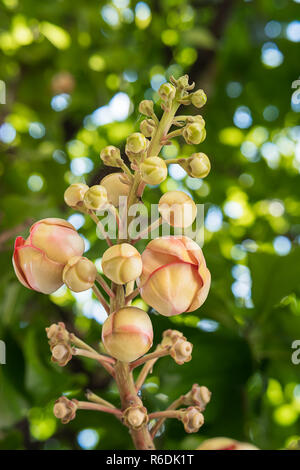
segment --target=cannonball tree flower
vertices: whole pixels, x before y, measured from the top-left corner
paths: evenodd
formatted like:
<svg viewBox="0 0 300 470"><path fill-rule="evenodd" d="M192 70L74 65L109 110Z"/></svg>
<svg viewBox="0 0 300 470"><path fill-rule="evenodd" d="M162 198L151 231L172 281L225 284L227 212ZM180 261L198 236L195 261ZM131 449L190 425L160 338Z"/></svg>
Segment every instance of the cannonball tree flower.
<svg viewBox="0 0 300 470"><path fill-rule="evenodd" d="M240 442L230 438L222 437L217 437L215 438L208 439L202 442L202 444L195 450L260 450L255 446L247 442Z"/></svg>
<svg viewBox="0 0 300 470"><path fill-rule="evenodd" d="M157 238L151 241L142 254L143 271L138 281L141 296L143 300L160 313L165 316L171 316L196 310L203 304L207 297L209 291L211 279L210 273L206 266L206 262L201 249L194 241L187 237L166 236Z"/></svg>
<svg viewBox="0 0 300 470"><path fill-rule="evenodd" d="M197 207L196 205L189 195L182 191L176 191L170 191L166 193L161 197L159 201L158 210L164 220L171 226L184 228L190 226L194 221L196 217L197 213Z"/></svg>
<svg viewBox="0 0 300 470"><path fill-rule="evenodd" d="M46 294L52 293L64 284L62 276L64 267L68 260L74 256L82 256L84 249L84 241L78 234L73 225L63 219L55 218L48 218L35 223L30 229L30 236L25 240L21 236L16 238L13 259L13 264L15 272L20 282L27 288Z"/></svg>
<svg viewBox="0 0 300 470"><path fill-rule="evenodd" d="M112 173L105 176L101 181L101 185L106 189L107 193L108 202L114 206L118 208L120 201L120 197L128 197L130 190L130 182L128 179L127 175L117 172L119 173Z"/></svg>
<svg viewBox="0 0 300 470"><path fill-rule="evenodd" d="M115 358L125 362L132 362L146 353L152 345L153 337L153 330L150 318L146 312L136 307L123 307L108 316L103 325L102 332L102 341L108 353Z"/></svg>

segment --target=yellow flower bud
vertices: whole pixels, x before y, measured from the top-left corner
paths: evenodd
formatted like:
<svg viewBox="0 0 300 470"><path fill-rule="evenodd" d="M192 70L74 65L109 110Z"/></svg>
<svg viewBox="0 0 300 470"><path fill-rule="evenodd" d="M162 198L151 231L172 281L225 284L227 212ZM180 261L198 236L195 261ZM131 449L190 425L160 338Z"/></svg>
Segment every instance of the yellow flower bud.
<svg viewBox="0 0 300 470"><path fill-rule="evenodd" d="M202 89L200 89L193 93L191 97L192 103L195 107L200 108L204 106L207 100L207 97L205 93Z"/></svg>
<svg viewBox="0 0 300 470"><path fill-rule="evenodd" d="M140 275L142 271L142 262L140 253L132 245L125 243L115 245L109 248L104 252L102 260L102 268L105 275L116 284L120 285L137 279Z"/></svg>
<svg viewBox="0 0 300 470"><path fill-rule="evenodd" d="M144 182L151 185L157 185L161 183L166 179L167 175L167 167L164 160L161 158L156 156L152 156L145 159L140 166L141 175Z"/></svg>
<svg viewBox="0 0 300 470"><path fill-rule="evenodd" d="M148 142L144 135L140 133L137 132L132 134L127 138L126 145L126 149L129 153L138 154L145 151L147 149L148 143Z"/></svg>
<svg viewBox="0 0 300 470"><path fill-rule="evenodd" d="M122 164L121 154L119 149L113 146L108 146L104 148L103 148L100 153L100 157L104 164L108 166L116 167L120 167L120 164Z"/></svg>
<svg viewBox="0 0 300 470"><path fill-rule="evenodd" d="M140 102L139 107L139 112L144 115L148 117L151 117L154 111L154 104L152 100L144 100Z"/></svg>
<svg viewBox="0 0 300 470"><path fill-rule="evenodd" d="M64 268L63 273L63 280L66 285L70 289L75 292L81 292L86 290L92 287L94 283L96 278L97 272L95 265L88 258L82 257L77 256L70 259Z"/></svg>
<svg viewBox="0 0 300 470"><path fill-rule="evenodd" d="M124 196L128 197L130 190L130 182L128 177L122 173L111 173L103 178L101 181L101 185L106 189L107 193L108 202L117 208L119 205L119 198ZM128 184L127 184L123 181L128 181Z"/></svg>
<svg viewBox="0 0 300 470"><path fill-rule="evenodd" d="M84 199L84 203L85 207L91 210L98 210L102 207L107 203L107 193L106 188L100 185L95 185L91 187L90 187L88 191L85 193Z"/></svg>
<svg viewBox="0 0 300 470"><path fill-rule="evenodd" d="M105 348L112 357L124 362L132 362L145 354L151 347L153 339L153 333L152 324L150 318L146 312L136 307L124 307L109 315L105 321L102 328L102 340Z"/></svg>
<svg viewBox="0 0 300 470"><path fill-rule="evenodd" d="M153 133L154 134L156 127L155 121L152 119L144 119L140 124L140 129L142 133L145 137L152 137Z"/></svg>
<svg viewBox="0 0 300 470"><path fill-rule="evenodd" d="M188 158L182 161L180 164L187 172L191 177L196 178L205 178L209 174L211 167L210 161L205 153L194 153Z"/></svg>
<svg viewBox="0 0 300 470"><path fill-rule="evenodd" d="M89 188L86 184L78 183L74 183L69 186L66 190L64 194L64 198L65 202L69 207L73 207L74 208L78 205L82 203L84 198L85 193L87 192Z"/></svg>
<svg viewBox="0 0 300 470"><path fill-rule="evenodd" d="M175 86L174 86L170 83L165 83L161 85L158 91L159 96L160 96L163 101L170 101L174 99L175 98L176 90Z"/></svg>
<svg viewBox="0 0 300 470"><path fill-rule="evenodd" d="M166 193L161 197L159 202L158 209L163 219L170 225L176 227L187 227L191 225L194 221L196 217L197 213L197 208L193 200L185 193L181 191L171 191Z"/></svg>
<svg viewBox="0 0 300 470"><path fill-rule="evenodd" d="M183 130L182 134L187 144L197 144L195 145L202 143L205 139L206 135L206 131L204 127L203 129L202 122L201 124L197 121L187 125Z"/></svg>

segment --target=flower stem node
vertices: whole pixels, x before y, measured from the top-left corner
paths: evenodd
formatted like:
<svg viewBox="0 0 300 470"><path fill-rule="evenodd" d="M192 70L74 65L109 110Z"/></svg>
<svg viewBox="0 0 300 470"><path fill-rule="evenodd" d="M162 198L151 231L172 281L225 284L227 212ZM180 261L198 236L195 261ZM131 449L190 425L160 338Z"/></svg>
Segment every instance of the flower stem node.
<svg viewBox="0 0 300 470"><path fill-rule="evenodd" d="M74 292L81 292L91 288L94 284L97 275L97 271L94 263L85 257L72 257L68 262L65 267L63 271L63 280L67 287Z"/></svg>
<svg viewBox="0 0 300 470"><path fill-rule="evenodd" d="M126 409L123 414L123 421L125 425L132 429L137 430L141 429L143 426L147 424L148 420L147 410L146 408L142 406L137 405L135 406L131 406Z"/></svg>
<svg viewBox="0 0 300 470"><path fill-rule="evenodd" d="M120 167L121 166L123 161L121 157L120 150L114 146L106 146L108 147L103 148L100 153L100 157L104 164L108 166L116 167Z"/></svg>
<svg viewBox="0 0 300 470"><path fill-rule="evenodd" d="M140 102L139 107L139 112L144 115L151 118L154 113L154 104L152 100L144 100Z"/></svg>
<svg viewBox="0 0 300 470"><path fill-rule="evenodd" d="M68 423L76 417L76 412L78 407L77 402L78 401L74 399L70 400L66 397L65 396L61 396L55 403L54 405L53 412L56 418L60 419L63 424L67 424Z"/></svg>
<svg viewBox="0 0 300 470"><path fill-rule="evenodd" d="M211 393L209 389L207 387L203 386L199 386L198 384L194 384L191 390L184 397L183 401L185 405L196 405L201 411L205 411L206 405L210 402L211 398Z"/></svg>
<svg viewBox="0 0 300 470"><path fill-rule="evenodd" d="M197 432L204 423L204 417L201 411L198 407L190 407L186 409L181 411L180 419L184 425L184 428L187 433L193 433Z"/></svg>
<svg viewBox="0 0 300 470"><path fill-rule="evenodd" d="M105 348L112 357L124 362L132 362L146 353L151 347L153 339L153 333L152 324L150 318L146 312L136 307L123 307L108 316L103 325L102 330L102 340Z"/></svg>
<svg viewBox="0 0 300 470"><path fill-rule="evenodd" d="M87 209L94 210L98 210L107 204L108 199L107 198L107 192L104 186L100 185L95 185L91 187L90 187L88 191L85 193L84 200L84 204Z"/></svg>
<svg viewBox="0 0 300 470"><path fill-rule="evenodd" d="M198 108L199 108L203 107L206 103L207 99L207 97L205 93L202 89L200 89L195 92L191 94L191 101L194 106Z"/></svg>
<svg viewBox="0 0 300 470"><path fill-rule="evenodd" d="M179 227L183 228L192 225L196 217L197 213L197 208L194 202L191 197L182 191L169 191L162 196L159 201L158 210L162 217L165 222L174 227Z"/></svg>
<svg viewBox="0 0 300 470"><path fill-rule="evenodd" d="M206 136L206 129L201 125L203 124L196 121L187 125L183 130L182 134L187 144L193 144L197 145L201 143L205 140Z"/></svg>
<svg viewBox="0 0 300 470"><path fill-rule="evenodd" d="M154 120L152 119L144 119L140 124L140 129L142 133L145 137L152 137L155 132L156 128L156 124Z"/></svg>
<svg viewBox="0 0 300 470"><path fill-rule="evenodd" d="M84 198L85 193L87 192L89 188L88 185L81 183L74 183L69 186L66 190L64 194L64 199L66 204L70 207L75 208L82 205Z"/></svg>
<svg viewBox="0 0 300 470"><path fill-rule="evenodd" d="M149 142L143 134L137 132L132 134L128 137L126 142L125 151L128 157L131 161L134 161L142 157L145 153L149 144Z"/></svg>
<svg viewBox="0 0 300 470"><path fill-rule="evenodd" d="M127 243L124 243L115 245L107 249L104 253L102 259L102 266L103 272L110 280L119 285L125 284L131 281L135 281L140 275L142 271L142 261L140 253L131 245Z"/></svg>
<svg viewBox="0 0 300 470"><path fill-rule="evenodd" d="M101 186L106 189L107 193L108 202L115 207L119 207L120 202L120 198L124 197L128 197L130 190L130 180L128 176L122 173L112 173L105 176L101 181Z"/></svg>
<svg viewBox="0 0 300 470"><path fill-rule="evenodd" d="M170 354L171 356L178 365L181 365L185 363L190 361L192 359L191 352L192 354L193 344L185 340L187 339L183 337L184 338L178 338L176 342L173 345L170 350Z"/></svg>
<svg viewBox="0 0 300 470"><path fill-rule="evenodd" d="M50 348L52 353L52 355L51 360L59 365L59 366L64 367L72 358L72 347L68 344L65 342L60 342L62 343L57 343L57 344Z"/></svg>
<svg viewBox="0 0 300 470"><path fill-rule="evenodd" d="M157 185L163 182L166 178L168 173L167 168L165 161L161 158L156 156L152 156L147 158L141 163L140 168L142 179L145 183L152 185Z"/></svg>

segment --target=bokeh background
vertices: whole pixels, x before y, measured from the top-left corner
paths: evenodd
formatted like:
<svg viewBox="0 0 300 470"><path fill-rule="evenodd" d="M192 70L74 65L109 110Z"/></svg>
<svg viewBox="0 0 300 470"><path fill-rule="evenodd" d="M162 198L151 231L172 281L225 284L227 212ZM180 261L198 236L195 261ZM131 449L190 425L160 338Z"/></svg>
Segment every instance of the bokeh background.
<svg viewBox="0 0 300 470"><path fill-rule="evenodd" d="M138 102L144 98L158 100L157 88L173 74L177 77L186 72L208 94L208 103L202 111L207 124L207 140L200 146L212 161L212 172L204 181L191 179L176 165L170 166L170 177L159 187L145 191L146 201L156 203L162 192L179 188L190 192L197 203L205 203L205 240L204 251L213 281L209 298L199 311L168 319L151 313L157 343L165 328L181 329L194 346L193 361L180 367L167 357L160 360L143 389L144 404L153 410L163 409L195 382L207 385L214 394L205 414L205 424L198 434L186 435L180 422L169 421L156 444L161 449L195 449L203 439L222 435L252 442L263 449L279 449L294 445L300 437L300 366L292 363L292 342L300 338L300 174L300 83L299 78L300 0L235 1L231 0L113 0L109 1L57 0L38 2L34 0L0 0L0 75L3 101L3 81L6 86L6 104L0 104L0 272L0 339L6 342L7 365L0 365L0 449L131 449L131 442L127 430L112 417L97 413L79 412L77 419L64 427L52 415L53 401L63 393L80 399L87 386L118 405L117 389L106 373L90 361L74 359L64 369L52 364L44 329L53 322L64 321L69 329L96 346L105 316L90 291L76 295L64 288L49 297L27 290L16 280L11 263L14 237L27 234L32 222L45 217L64 217L75 225L86 240L86 255L99 265L105 245L96 238L94 226L80 214L73 213L64 205L63 192L70 183L80 181L95 184L106 171L100 166L99 151L109 143L123 148L126 136L139 128ZM176 141L163 152L166 159L193 153L193 148ZM136 304L146 308L138 299Z"/></svg>

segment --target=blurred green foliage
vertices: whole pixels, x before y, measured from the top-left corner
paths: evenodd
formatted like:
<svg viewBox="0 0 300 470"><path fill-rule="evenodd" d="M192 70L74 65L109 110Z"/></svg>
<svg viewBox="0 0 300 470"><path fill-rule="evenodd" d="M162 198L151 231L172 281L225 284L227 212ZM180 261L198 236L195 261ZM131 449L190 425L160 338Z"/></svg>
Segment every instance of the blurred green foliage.
<svg viewBox="0 0 300 470"><path fill-rule="evenodd" d="M11 264L14 236L26 234L32 221L47 217L68 217L72 214L63 203L63 193L69 183L76 181L96 182L108 171L100 167L99 150L108 143L123 147L126 136L138 127L141 117L136 108L143 97L157 99L158 86L172 74L176 76L186 73L208 93L208 102L203 111L207 127L207 139L200 147L212 160L212 172L204 181L193 180L171 166L171 177L159 187L146 190L144 199L156 204L161 193L169 189L186 188L198 203L205 203L206 222L204 251L213 281L209 298L199 311L169 319L152 314L156 343L165 328L179 328L194 345L193 361L180 367L165 357L158 363L143 390L145 405L153 410L162 409L195 382L207 385L214 394L205 414L205 425L197 435L186 435L180 422L168 422L156 445L161 449L194 449L204 438L222 435L253 442L261 448L279 449L300 438L300 367L291 363L292 342L300 338L300 192L300 166L299 81L299 2L290 0L235 1L229 0L149 0L145 3L127 0L98 1L60 0L37 2L33 0L0 0L0 79L6 84L6 104L0 104L0 225L0 339L6 342L7 365L0 365L0 449L76 449L80 448L115 449L132 448L128 433L113 417L81 411L75 420L63 427L52 415L53 401L63 393L78 398L87 386L118 405L118 393L106 373L89 361L73 359L64 370L51 363L44 328L53 322L64 321L68 328L95 346L99 341L103 314L89 293L74 295L64 289L49 297L27 290L18 283ZM105 247L96 237L93 224L78 215L71 220L91 243L86 255L98 261ZM187 155L194 150L179 141L165 149L165 158Z"/></svg>

